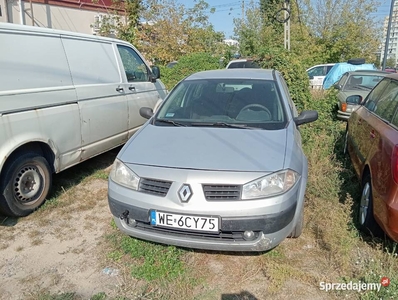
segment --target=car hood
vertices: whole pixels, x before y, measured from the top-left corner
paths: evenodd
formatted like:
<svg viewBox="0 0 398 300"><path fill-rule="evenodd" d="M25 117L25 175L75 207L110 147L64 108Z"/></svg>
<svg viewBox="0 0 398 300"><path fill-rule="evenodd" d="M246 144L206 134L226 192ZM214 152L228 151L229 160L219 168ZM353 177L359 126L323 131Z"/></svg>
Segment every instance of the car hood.
<svg viewBox="0 0 398 300"><path fill-rule="evenodd" d="M148 123L132 137L119 154L118 158L127 163L162 167L207 170L240 171L250 171L271 172L283 169L285 160L287 130L258 130L208 127L181 127L155 126Z"/></svg>
<svg viewBox="0 0 398 300"><path fill-rule="evenodd" d="M363 97L361 98L364 98L369 94L371 90L366 90L355 89L351 90L341 91L338 96L338 99L339 97L340 101L345 102L346 98L353 95L359 95Z"/></svg>

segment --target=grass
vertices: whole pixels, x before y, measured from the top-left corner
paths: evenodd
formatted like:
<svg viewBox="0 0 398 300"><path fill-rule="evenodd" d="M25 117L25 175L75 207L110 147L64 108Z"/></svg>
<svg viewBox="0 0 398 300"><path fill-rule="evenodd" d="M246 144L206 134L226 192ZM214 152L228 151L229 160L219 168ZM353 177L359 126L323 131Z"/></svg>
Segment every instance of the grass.
<svg viewBox="0 0 398 300"><path fill-rule="evenodd" d="M359 183L353 172L350 161L342 152L345 123L334 119L334 95L315 91L313 106L306 109L316 109L321 112L318 121L301 127L304 150L308 158L309 172L306 195L305 212L305 227L303 235L297 239L288 239L273 250L258 255L221 253L189 250L147 242L128 237L121 233L112 222L101 248L103 253L102 264L118 269L122 285L114 296L98 293L89 298L94 300L111 299L194 299L202 300L218 298L224 292L222 299L269 298L291 298L291 294L285 294L289 285L298 286L294 295L313 295L327 299L344 297L348 299L398 299L398 270L397 245L386 238L373 238L365 235L357 229L356 217L359 195ZM66 220L72 216L71 207L81 210L90 210L107 191L97 186L98 181L107 181L108 169L115 156L106 161L102 159L94 162L94 166L83 165L82 173L76 174L76 169L56 178L56 190L53 197L39 211L27 218L45 226L52 222L45 216L54 211ZM379 283L382 277L388 277L392 282L378 291L332 291L328 293L319 291L320 282L338 283L349 282ZM80 299L76 293L50 294L42 290L31 299L53 300L58 299ZM236 286L250 287L263 291L260 295L253 295L247 290L231 291ZM13 238L11 227L7 232L0 231L0 237L5 241ZM32 240L40 240L40 229L31 231ZM60 235L72 228L53 228L54 232ZM7 247L9 243L3 242L0 247ZM83 181L86 188L77 187ZM82 202L76 204L77 199Z"/></svg>

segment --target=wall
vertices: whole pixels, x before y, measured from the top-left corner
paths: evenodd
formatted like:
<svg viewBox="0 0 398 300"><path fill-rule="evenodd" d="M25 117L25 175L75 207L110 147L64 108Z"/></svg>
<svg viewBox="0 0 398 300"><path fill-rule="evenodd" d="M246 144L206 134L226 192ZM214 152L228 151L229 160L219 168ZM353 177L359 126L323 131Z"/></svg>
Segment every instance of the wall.
<svg viewBox="0 0 398 300"><path fill-rule="evenodd" d="M2 7L3 15L0 19L1 22L6 22L5 11L2 6L8 3L8 22L18 24L32 25L40 27L45 27L89 34L94 34L92 27L95 21L95 16L99 14L111 14L115 11L108 7L110 0L100 0L97 4L93 4L91 0L65 0L61 1L49 0L34 0L30 1L8 0L0 0L0 4ZM123 14L123 10L118 9L119 14ZM21 15L21 7L23 12Z"/></svg>

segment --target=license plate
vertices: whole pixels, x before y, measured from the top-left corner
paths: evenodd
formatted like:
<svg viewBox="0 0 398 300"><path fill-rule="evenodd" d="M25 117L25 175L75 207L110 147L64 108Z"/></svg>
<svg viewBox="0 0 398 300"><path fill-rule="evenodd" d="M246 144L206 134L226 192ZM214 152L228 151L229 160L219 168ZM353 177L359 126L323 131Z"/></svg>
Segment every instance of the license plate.
<svg viewBox="0 0 398 300"><path fill-rule="evenodd" d="M151 218L150 224L155 226L170 227L180 229L211 232L219 232L219 221L218 217L193 216L187 215L181 215L172 213L168 213L159 211L151 210L150 214Z"/></svg>

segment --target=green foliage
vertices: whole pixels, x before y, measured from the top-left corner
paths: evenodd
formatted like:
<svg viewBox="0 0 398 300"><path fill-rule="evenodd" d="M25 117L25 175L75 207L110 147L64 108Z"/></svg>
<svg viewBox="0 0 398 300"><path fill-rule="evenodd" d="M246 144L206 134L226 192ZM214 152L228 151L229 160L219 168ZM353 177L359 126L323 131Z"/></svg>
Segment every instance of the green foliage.
<svg viewBox="0 0 398 300"><path fill-rule="evenodd" d="M280 72L286 81L289 88L290 94L298 109L298 110L309 109L309 105L311 104L311 98L309 88L309 79L304 67L300 61L300 57L282 48L262 48L259 54L260 63L263 68L274 69Z"/></svg>
<svg viewBox="0 0 398 300"><path fill-rule="evenodd" d="M340 0L305 0L300 3L301 20L311 34L312 38L320 48L324 49L320 52L323 56L322 62L335 62L346 61L351 58L362 57L370 62L375 60L375 53L380 43L380 31L382 30L372 15L376 10L378 4L376 0L354 0L350 1Z"/></svg>
<svg viewBox="0 0 398 300"><path fill-rule="evenodd" d="M191 74L199 71L217 69L219 68L220 62L219 63L220 57L215 57L208 53L193 53L181 57L176 65L172 68L161 67L161 76L162 81L166 86L169 91L181 80L187 76Z"/></svg>
<svg viewBox="0 0 398 300"><path fill-rule="evenodd" d="M150 281L158 279L162 279L167 281L171 281L181 275L185 272L184 265L181 259L184 251L171 246L167 247L162 245L155 244L148 242L142 241L128 237L123 237L121 243L121 249L133 258L139 259L141 263L131 266L132 274L135 278L144 279Z"/></svg>

